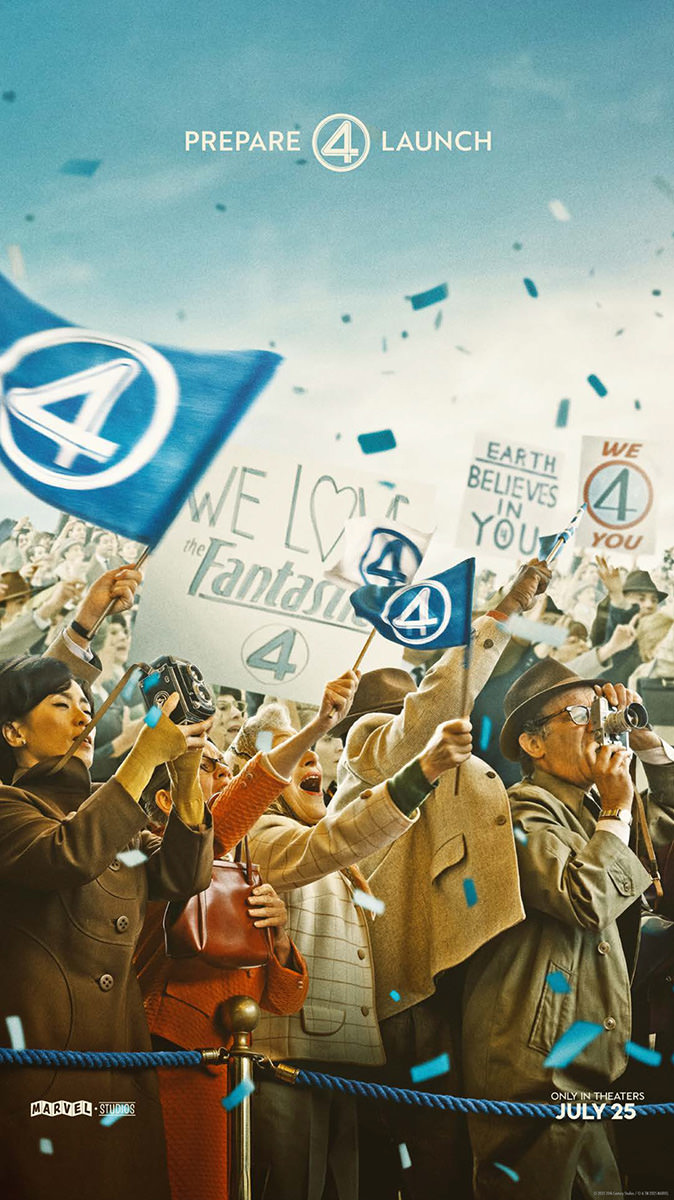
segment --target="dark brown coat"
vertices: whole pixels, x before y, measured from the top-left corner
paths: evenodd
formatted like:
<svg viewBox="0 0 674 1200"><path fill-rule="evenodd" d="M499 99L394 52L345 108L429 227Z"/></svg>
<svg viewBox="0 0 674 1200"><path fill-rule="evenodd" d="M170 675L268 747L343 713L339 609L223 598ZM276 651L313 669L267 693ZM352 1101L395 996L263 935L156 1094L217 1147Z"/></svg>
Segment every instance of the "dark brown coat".
<svg viewBox="0 0 674 1200"><path fill-rule="evenodd" d="M15 787L0 787L0 992L3 1042L9 1045L4 1016L20 1016L27 1047L125 1051L150 1049L150 1041L132 961L148 898L183 898L209 886L212 857L212 829L190 830L173 811L162 842L146 830L143 810L114 778L92 792L88 772L76 758L51 778L44 763L23 774ZM169 1200L164 1138L155 1072L4 1068L0 1076L0 1193L15 1200L136 1200ZM31 1101L88 1100L95 1106L91 1116L31 1116ZM132 1102L136 1112L108 1127L100 1126L102 1101ZM124 866L115 855L131 846L143 850L149 861L137 867ZM40 1138L50 1139L54 1154L40 1153Z"/></svg>

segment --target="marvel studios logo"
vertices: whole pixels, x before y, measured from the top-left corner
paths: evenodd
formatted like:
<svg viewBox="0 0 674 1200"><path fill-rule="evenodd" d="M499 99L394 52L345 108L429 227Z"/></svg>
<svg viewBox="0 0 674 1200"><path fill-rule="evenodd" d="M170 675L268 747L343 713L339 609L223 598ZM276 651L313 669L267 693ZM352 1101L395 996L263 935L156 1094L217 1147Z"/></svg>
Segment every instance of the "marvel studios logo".
<svg viewBox="0 0 674 1200"><path fill-rule="evenodd" d="M311 149L318 162L328 170L339 173L349 172L364 164L373 149L382 153L427 153L492 151L492 131L434 129L396 130L376 129L351 114L334 113L322 119L315 127L311 139ZM184 130L184 152L211 153L254 153L302 153L302 134L298 128L291 131L275 130Z"/></svg>
<svg viewBox="0 0 674 1200"><path fill-rule="evenodd" d="M43 1116L54 1117L64 1116L68 1117L87 1116L85 1117L99 1116L111 1122L120 1117L135 1116L135 1102L105 1101L96 1103L86 1100L56 1100L52 1101L31 1101L30 1110L31 1117Z"/></svg>

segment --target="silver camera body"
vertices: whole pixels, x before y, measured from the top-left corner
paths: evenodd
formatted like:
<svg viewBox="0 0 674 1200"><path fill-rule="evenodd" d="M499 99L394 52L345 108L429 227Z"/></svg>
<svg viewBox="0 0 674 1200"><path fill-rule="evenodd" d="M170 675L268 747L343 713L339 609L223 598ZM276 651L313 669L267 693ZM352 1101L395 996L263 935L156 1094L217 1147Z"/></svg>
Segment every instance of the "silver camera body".
<svg viewBox="0 0 674 1200"><path fill-rule="evenodd" d="M631 730L645 728L648 723L648 713L644 706L637 702L630 703L624 709L616 711L612 710L607 699L603 696L599 696L592 702L590 713L590 722L597 745L614 744L621 744L627 748L629 747L629 734Z"/></svg>

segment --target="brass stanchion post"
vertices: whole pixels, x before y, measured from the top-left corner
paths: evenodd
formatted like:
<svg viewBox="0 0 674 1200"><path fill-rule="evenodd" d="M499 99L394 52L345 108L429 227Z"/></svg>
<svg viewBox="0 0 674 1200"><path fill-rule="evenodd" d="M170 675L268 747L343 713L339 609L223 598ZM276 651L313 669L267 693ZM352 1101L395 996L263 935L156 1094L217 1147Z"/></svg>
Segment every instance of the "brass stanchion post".
<svg viewBox="0 0 674 1200"><path fill-rule="evenodd" d="M233 1043L230 1053L230 1068L228 1073L230 1092L240 1085L249 1085L253 1083L253 1069L251 1057L251 1035L258 1023L260 1015L258 1004L251 997L235 996L224 1002L221 1007L222 1020L226 1028L232 1033ZM229 1143L231 1150L229 1169L230 1179L229 1200L252 1200L251 1159L251 1118L250 1093L228 1112L229 1132Z"/></svg>

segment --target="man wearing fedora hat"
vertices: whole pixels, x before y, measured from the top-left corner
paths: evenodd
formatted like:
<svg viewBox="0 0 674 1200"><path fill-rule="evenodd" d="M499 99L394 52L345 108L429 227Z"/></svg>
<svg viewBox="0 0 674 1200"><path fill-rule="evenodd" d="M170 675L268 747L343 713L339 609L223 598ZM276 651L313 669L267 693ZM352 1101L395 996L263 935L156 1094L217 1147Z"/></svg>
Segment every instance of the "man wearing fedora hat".
<svg viewBox="0 0 674 1200"><path fill-rule="evenodd" d="M661 603L667 599L668 593L658 588L646 570L632 570L622 581L618 570L610 566L601 558L601 577L608 591L608 607L602 641L607 642L618 626L632 624L637 639L631 645L613 656L611 667L611 676L614 682L628 683L630 677L643 661L640 643ZM596 638L598 629L593 632Z"/></svg>
<svg viewBox="0 0 674 1200"><path fill-rule="evenodd" d="M375 894L386 903L386 913L372 927L377 1012L392 1081L409 1083L409 1067L444 1052L450 1053L452 1091L460 1088L460 1004L463 964L482 944L524 919L507 794L495 771L473 756L461 766L457 788L451 776L440 780L433 804L425 809L413 828L387 850L377 852L360 864ZM420 753L437 725L455 717L457 732L470 735L470 723L464 718L510 640L502 626L508 615L528 611L551 577L544 561L535 560L523 567L499 604L499 611L476 620L471 665L464 708L464 650L448 648L417 688L410 674L393 668L364 673L348 718L333 730L335 736L348 736L338 771L338 788L329 808L340 808L363 791L384 781ZM413 1166L405 1172L406 1195L423 1200L470 1193L470 1158L467 1133L460 1117L407 1108L393 1137L407 1144ZM447 1090L447 1077L437 1080L439 1090ZM395 1122L398 1110L386 1117Z"/></svg>
<svg viewBox="0 0 674 1200"><path fill-rule="evenodd" d="M622 685L580 677L555 659L545 659L520 676L505 697L501 747L507 758L520 761L524 779L509 790L526 921L502 934L476 954L468 968L464 1000L464 1071L469 1096L548 1102L553 1098L577 1101L600 1102L627 1066L626 1042L632 1037L630 983L638 945L641 897L652 878L630 846L633 792L629 769L633 749L643 761L651 789L645 804L655 848L664 848L674 838L674 751L648 728L631 731L629 750L618 741L600 745L590 723L590 706L599 693L617 710L638 698ZM519 1200L572 1200L597 1194L622 1195L621 1178L603 1121L584 1121L470 1116L469 1123L474 1159L475 1200L495 1200L511 1193L511 1183L497 1163L517 1172ZM569 1061L547 1068L545 1060L564 1033L577 1022L593 1023L599 1035Z"/></svg>

